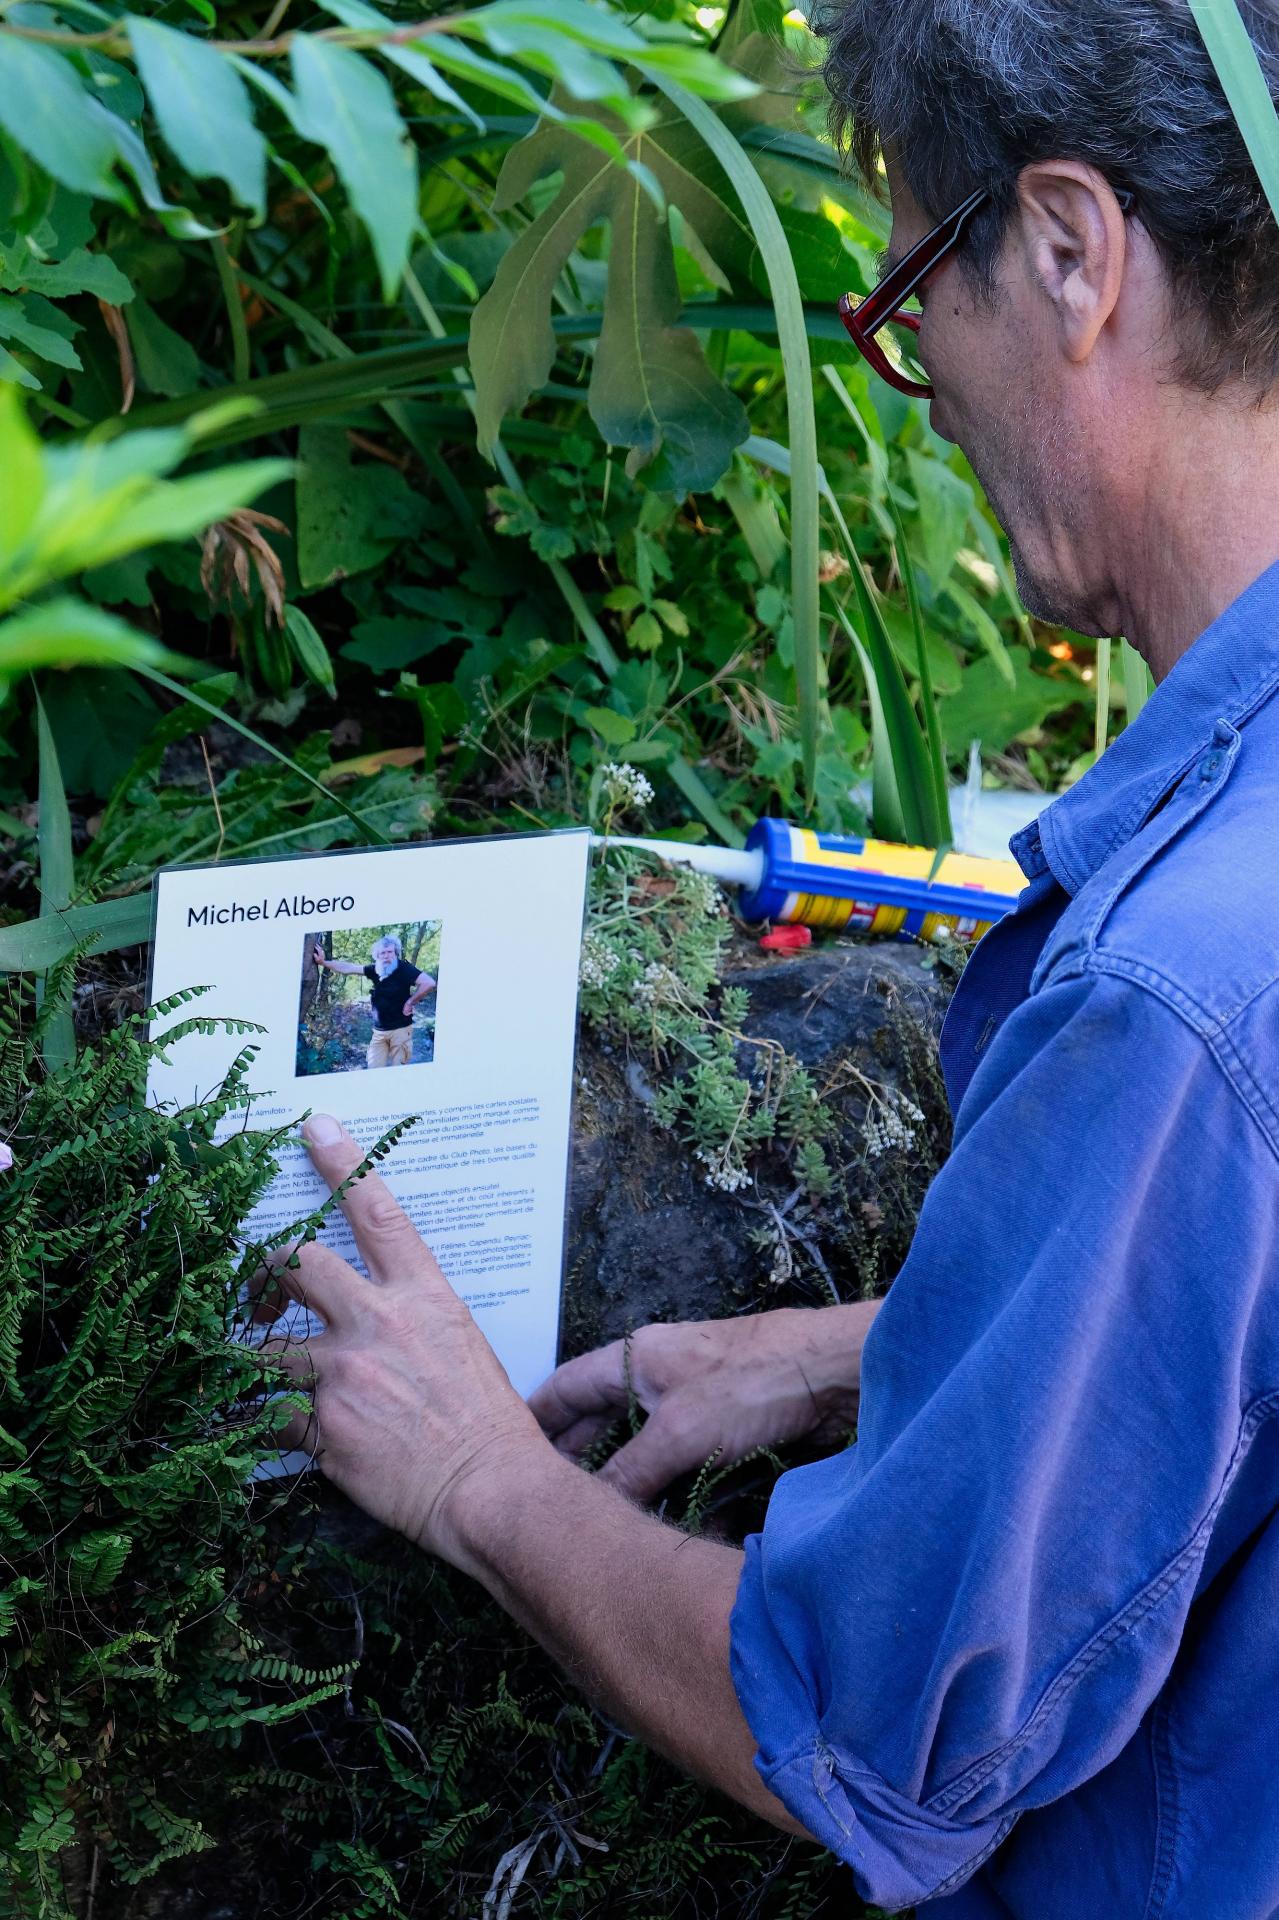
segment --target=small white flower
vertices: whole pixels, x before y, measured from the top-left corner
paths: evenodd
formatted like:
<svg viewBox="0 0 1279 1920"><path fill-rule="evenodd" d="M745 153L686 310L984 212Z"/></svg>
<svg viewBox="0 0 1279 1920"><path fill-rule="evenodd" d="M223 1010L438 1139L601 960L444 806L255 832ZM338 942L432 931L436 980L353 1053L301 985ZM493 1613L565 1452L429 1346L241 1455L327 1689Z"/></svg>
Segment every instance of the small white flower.
<svg viewBox="0 0 1279 1920"><path fill-rule="evenodd" d="M635 988L635 998L646 1006L678 1005L683 997L683 987L679 975L665 963L651 960L645 968L643 976Z"/></svg>
<svg viewBox="0 0 1279 1920"><path fill-rule="evenodd" d="M603 785L608 802L614 809L644 808L654 799L654 788L646 776L630 763L606 763L601 770Z"/></svg>
<svg viewBox="0 0 1279 1920"><path fill-rule="evenodd" d="M579 979L582 986L588 988L603 988L621 963L621 957L615 949L597 935L588 933L583 941L579 971Z"/></svg>
<svg viewBox="0 0 1279 1920"><path fill-rule="evenodd" d="M731 1160L729 1146L713 1149L700 1147L695 1150L695 1157L709 1168L704 1177L705 1184L719 1191L734 1193L751 1184L751 1176L747 1170Z"/></svg>

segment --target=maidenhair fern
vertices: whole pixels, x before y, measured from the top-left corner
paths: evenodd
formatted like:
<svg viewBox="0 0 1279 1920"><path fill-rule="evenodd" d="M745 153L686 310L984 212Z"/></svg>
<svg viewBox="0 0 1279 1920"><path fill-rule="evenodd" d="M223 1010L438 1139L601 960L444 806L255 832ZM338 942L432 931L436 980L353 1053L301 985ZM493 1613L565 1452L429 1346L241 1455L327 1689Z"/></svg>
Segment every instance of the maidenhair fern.
<svg viewBox="0 0 1279 1920"><path fill-rule="evenodd" d="M42 1920L83 1913L87 1889L136 1884L164 1863L208 1845L200 1753L313 1707L349 1684L349 1669L305 1670L277 1652L256 1628L254 1599L269 1578L261 1521L250 1508L249 1474L274 1441L261 1395L262 1361L231 1338L243 1261L236 1230L272 1176L274 1135L240 1128L218 1142L217 1122L250 1105L244 1082L253 1049L238 1054L214 1098L182 1113L148 1108L144 1094L148 1058L193 1031L247 1030L203 1017L182 993L152 1011L160 1034L148 1042L146 1016L132 1017L81 1059L49 1072L39 1059L39 1034L69 997L70 973L51 978L38 1021L13 996L0 1003L0 1133L13 1157L0 1179L0 1900L0 1912Z"/></svg>

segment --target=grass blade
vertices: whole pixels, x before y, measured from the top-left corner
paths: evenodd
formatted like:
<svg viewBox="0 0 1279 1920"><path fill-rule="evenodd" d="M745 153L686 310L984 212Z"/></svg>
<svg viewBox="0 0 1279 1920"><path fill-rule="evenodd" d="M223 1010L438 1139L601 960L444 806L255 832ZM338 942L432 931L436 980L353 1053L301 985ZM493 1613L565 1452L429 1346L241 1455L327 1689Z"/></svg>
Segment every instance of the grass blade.
<svg viewBox="0 0 1279 1920"><path fill-rule="evenodd" d="M1279 222L1279 117L1265 75L1235 0L1189 0L1190 8L1273 211Z"/></svg>
<svg viewBox="0 0 1279 1920"><path fill-rule="evenodd" d="M150 889L132 895L74 907L58 913L0 928L0 972L43 972L78 948L87 955L145 943L151 937L152 897Z"/></svg>
<svg viewBox="0 0 1279 1920"><path fill-rule="evenodd" d="M139 664L135 670L179 697L185 702L197 707L252 742L330 801L356 826L367 841L377 845L391 845L390 840L328 787L281 750L275 747L254 730L236 719L223 709L202 698L195 689L185 688L154 668Z"/></svg>
<svg viewBox="0 0 1279 1920"><path fill-rule="evenodd" d="M74 887L74 862L69 811L55 744L38 690L35 694L39 760L38 789L38 842L41 921L64 913L71 900ZM43 1024L42 1055L51 1070L70 1063L75 1055L74 1025L69 1005L50 1010Z"/></svg>
<svg viewBox="0 0 1279 1920"><path fill-rule="evenodd" d="M818 452L811 359L802 298L789 244L773 201L753 163L736 138L708 106L656 72L648 76L700 134L735 189L758 246L773 300L786 387L791 465L790 487L791 595L803 773L810 805L814 796L821 703Z"/></svg>
<svg viewBox="0 0 1279 1920"><path fill-rule="evenodd" d="M837 527L849 561L866 629L865 637L856 633L843 610L838 613L866 671L871 708L874 786L873 810L877 829L883 836L931 846L950 843L949 801L939 810L929 751L910 694L882 617L876 592L823 468L816 467L819 494ZM791 471L791 455L781 444L754 436L742 447L742 453L787 476Z"/></svg>
<svg viewBox="0 0 1279 1920"><path fill-rule="evenodd" d="M1094 748L1095 757L1099 760L1104 753L1109 742L1112 640L1108 637L1098 640L1096 658Z"/></svg>
<svg viewBox="0 0 1279 1920"><path fill-rule="evenodd" d="M1150 675L1145 662L1126 639L1121 641L1121 666L1126 708L1126 724L1131 725L1145 705L1150 693Z"/></svg>

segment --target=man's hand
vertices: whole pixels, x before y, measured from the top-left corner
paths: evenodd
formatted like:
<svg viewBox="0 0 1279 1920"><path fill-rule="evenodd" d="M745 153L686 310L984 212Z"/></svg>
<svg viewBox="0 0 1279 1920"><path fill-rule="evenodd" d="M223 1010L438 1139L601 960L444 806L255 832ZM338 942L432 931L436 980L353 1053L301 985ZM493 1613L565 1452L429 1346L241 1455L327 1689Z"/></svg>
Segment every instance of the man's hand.
<svg viewBox="0 0 1279 1920"><path fill-rule="evenodd" d="M322 947L317 943L313 948L313 961L317 968L323 968L326 964L326 957Z"/></svg>
<svg viewBox="0 0 1279 1920"><path fill-rule="evenodd" d="M645 1426L600 1469L600 1475L637 1500L651 1500L680 1473L699 1468L715 1454L727 1466L758 1447L851 1430L856 1416L862 1345L878 1307L877 1301L817 1310L789 1309L728 1320L645 1326L631 1337L566 1363L531 1397L531 1409L560 1452L580 1456L636 1402L649 1416Z"/></svg>
<svg viewBox="0 0 1279 1920"><path fill-rule="evenodd" d="M402 1009L402 1014L406 1017L411 1017L414 1011L417 1002L414 997L410 997L405 1003Z"/></svg>
<svg viewBox="0 0 1279 1920"><path fill-rule="evenodd" d="M275 1275L286 1294L314 1309L326 1323L326 1332L302 1344L278 1348L273 1355L302 1388L314 1393L314 1416L293 1422L283 1444L315 1449L322 1470L367 1512L460 1567L467 1563L456 1516L476 1476L500 1475L550 1450L479 1328L382 1180L371 1172L351 1186L341 1203L370 1276L366 1279L332 1250L312 1241L300 1249L295 1269L277 1265ZM365 1156L335 1120L321 1114L308 1120L303 1134L317 1170L332 1189L348 1178Z"/></svg>

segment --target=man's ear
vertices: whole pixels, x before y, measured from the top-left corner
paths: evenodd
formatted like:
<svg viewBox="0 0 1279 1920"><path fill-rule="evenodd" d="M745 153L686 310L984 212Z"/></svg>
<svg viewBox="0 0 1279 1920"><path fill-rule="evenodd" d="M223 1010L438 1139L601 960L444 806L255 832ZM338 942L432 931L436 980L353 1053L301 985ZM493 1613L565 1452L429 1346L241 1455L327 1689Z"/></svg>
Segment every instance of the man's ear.
<svg viewBox="0 0 1279 1920"><path fill-rule="evenodd" d="M1118 305L1127 255L1127 235L1124 216L1111 186L1100 172L1085 164L1063 160L1034 163L1023 170L1017 182L1023 247L1032 274L1054 309L1062 350L1071 361L1081 364L1090 356L1101 333Z"/></svg>

